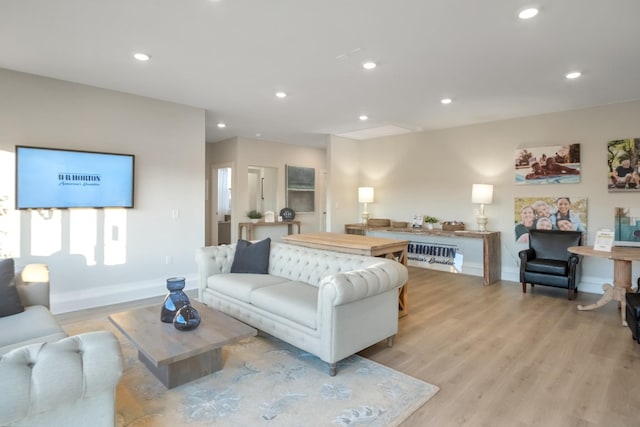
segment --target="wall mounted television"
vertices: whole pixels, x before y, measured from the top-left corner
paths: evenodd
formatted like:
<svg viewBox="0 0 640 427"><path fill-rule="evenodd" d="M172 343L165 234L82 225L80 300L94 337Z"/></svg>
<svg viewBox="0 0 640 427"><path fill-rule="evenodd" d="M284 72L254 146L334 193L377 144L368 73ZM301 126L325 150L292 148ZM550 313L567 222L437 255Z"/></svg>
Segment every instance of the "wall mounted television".
<svg viewBox="0 0 640 427"><path fill-rule="evenodd" d="M15 161L16 209L88 208L134 208L134 155L24 146L15 146Z"/></svg>

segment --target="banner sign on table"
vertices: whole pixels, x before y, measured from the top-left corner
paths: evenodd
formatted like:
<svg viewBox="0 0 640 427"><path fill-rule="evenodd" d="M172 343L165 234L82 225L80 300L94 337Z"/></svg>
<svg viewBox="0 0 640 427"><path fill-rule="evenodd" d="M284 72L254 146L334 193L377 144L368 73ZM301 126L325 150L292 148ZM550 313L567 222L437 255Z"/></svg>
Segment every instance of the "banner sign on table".
<svg viewBox="0 0 640 427"><path fill-rule="evenodd" d="M451 245L435 243L416 242L410 241L408 247L408 265L412 266L435 269L444 271L462 273L463 256L457 245Z"/></svg>

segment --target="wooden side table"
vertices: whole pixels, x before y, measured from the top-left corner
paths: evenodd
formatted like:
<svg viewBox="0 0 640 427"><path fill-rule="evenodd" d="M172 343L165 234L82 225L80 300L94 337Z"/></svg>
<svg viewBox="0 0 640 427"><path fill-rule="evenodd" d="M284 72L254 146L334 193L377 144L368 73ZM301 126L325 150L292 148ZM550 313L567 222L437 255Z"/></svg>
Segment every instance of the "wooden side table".
<svg viewBox="0 0 640 427"><path fill-rule="evenodd" d="M622 326L627 326L626 317L626 303L625 294L631 291L632 267L632 261L640 261L640 249L635 248L617 247L613 247L611 252L601 251L595 250L591 247L583 246L568 247L568 251L579 255L600 257L610 259L614 262L614 276L613 285L607 283L603 284L604 295L595 303L586 306L578 305L577 309L582 311L596 309L604 305L613 300L618 301L621 313Z"/></svg>
<svg viewBox="0 0 640 427"><path fill-rule="evenodd" d="M246 240L252 240L255 228L269 226L269 227L286 225L288 234L290 235L294 233L293 226L297 227L296 231L299 235L300 231L300 221L294 220L290 221L270 222L259 222L255 223L249 222L242 222L238 223L238 233L237 238L242 239L243 233L243 229L245 230Z"/></svg>

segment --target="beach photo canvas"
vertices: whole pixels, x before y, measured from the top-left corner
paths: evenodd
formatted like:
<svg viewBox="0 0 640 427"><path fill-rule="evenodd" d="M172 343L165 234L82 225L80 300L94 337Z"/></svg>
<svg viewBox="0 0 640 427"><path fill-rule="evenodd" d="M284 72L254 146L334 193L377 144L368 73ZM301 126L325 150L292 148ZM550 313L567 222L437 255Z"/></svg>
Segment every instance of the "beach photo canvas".
<svg viewBox="0 0 640 427"><path fill-rule="evenodd" d="M579 183L581 174L580 153L580 144L576 144L544 146L540 147L522 148L516 150L515 155L515 182L520 185L525 184L558 184Z"/></svg>

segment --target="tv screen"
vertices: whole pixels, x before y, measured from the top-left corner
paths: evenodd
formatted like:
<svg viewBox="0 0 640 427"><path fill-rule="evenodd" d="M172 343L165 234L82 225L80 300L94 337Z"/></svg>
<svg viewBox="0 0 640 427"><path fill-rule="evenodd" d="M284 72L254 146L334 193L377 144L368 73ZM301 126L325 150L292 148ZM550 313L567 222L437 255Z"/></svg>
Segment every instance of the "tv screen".
<svg viewBox="0 0 640 427"><path fill-rule="evenodd" d="M133 208L134 171L134 155L117 154L22 146L16 146L16 209L58 208L105 208L110 207Z"/></svg>

